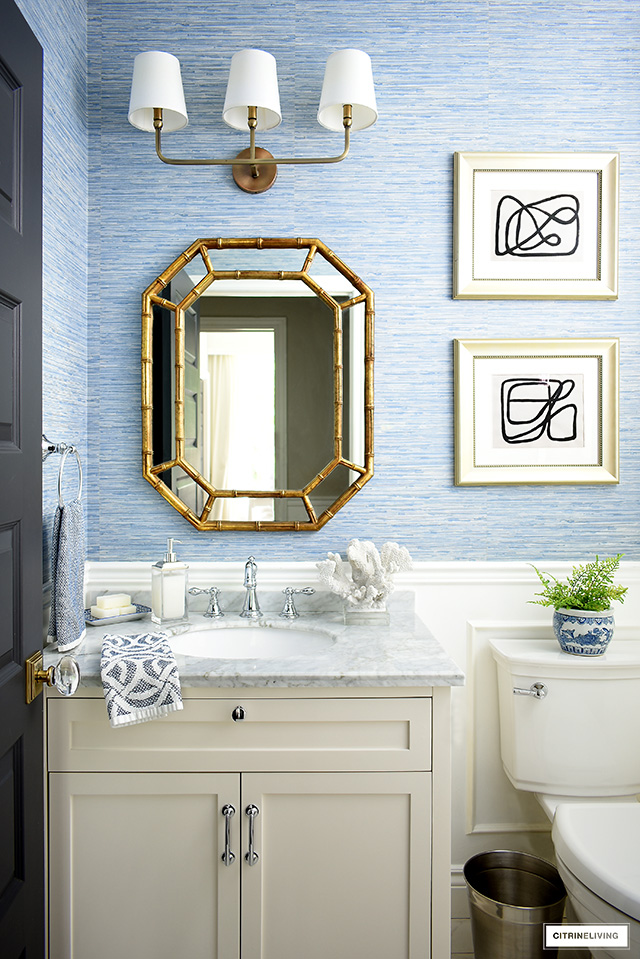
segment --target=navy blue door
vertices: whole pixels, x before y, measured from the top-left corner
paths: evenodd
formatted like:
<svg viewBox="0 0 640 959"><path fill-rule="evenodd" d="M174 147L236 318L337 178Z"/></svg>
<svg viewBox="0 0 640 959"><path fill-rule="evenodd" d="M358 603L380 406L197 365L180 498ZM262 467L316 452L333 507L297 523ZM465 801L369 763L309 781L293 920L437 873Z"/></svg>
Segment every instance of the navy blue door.
<svg viewBox="0 0 640 959"><path fill-rule="evenodd" d="M42 695L28 707L25 702L24 659L42 646L41 425L41 362L42 49L12 0L0 0L0 953L4 959L41 959L44 955L44 867L42 717Z"/></svg>

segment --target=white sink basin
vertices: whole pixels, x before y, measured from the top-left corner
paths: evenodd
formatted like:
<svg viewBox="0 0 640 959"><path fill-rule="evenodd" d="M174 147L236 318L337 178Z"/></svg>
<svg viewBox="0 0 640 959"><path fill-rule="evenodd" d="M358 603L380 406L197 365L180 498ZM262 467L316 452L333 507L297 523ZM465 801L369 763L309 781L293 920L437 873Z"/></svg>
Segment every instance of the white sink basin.
<svg viewBox="0 0 640 959"><path fill-rule="evenodd" d="M226 659L257 659L308 656L321 652L329 648L335 642L333 636L323 631L311 628L307 629L298 627L287 628L267 625L252 625L238 624L193 631L170 637L169 641L174 653L201 658Z"/></svg>

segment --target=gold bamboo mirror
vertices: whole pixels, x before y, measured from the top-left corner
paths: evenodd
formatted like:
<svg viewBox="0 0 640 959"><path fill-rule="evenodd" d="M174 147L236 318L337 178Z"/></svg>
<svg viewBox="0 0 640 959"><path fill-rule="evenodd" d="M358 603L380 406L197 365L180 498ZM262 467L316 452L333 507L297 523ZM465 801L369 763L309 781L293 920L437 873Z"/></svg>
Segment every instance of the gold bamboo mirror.
<svg viewBox="0 0 640 959"><path fill-rule="evenodd" d="M142 312L142 413L143 475L158 492L198 530L318 530L373 476L373 292L321 240L284 238L226 239L197 239L144 290Z"/></svg>

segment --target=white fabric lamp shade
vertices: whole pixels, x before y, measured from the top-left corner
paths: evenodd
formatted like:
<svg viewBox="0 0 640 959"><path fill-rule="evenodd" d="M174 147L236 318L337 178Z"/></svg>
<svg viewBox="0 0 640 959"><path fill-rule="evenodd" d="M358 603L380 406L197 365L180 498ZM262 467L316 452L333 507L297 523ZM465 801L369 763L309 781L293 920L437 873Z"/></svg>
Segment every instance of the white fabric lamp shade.
<svg viewBox="0 0 640 959"><path fill-rule="evenodd" d="M128 117L130 124L143 131L154 132L153 115L154 109L159 108L163 109L163 132L169 132L181 129L187 125L188 120L182 84L179 60L171 54L158 51L149 51L138 54L135 59Z"/></svg>
<svg viewBox="0 0 640 959"><path fill-rule="evenodd" d="M352 107L352 130L364 129L375 123L378 116L370 56L366 53L355 49L344 49L331 54L327 61L317 119L320 124L331 131L343 131L343 106L350 103Z"/></svg>
<svg viewBox="0 0 640 959"><path fill-rule="evenodd" d="M222 119L230 126L239 130L246 130L248 126L248 118L247 107L252 106L257 107L257 131L267 130L278 126L282 119L281 114L275 57L265 51L254 49L247 49L236 52L232 57Z"/></svg>

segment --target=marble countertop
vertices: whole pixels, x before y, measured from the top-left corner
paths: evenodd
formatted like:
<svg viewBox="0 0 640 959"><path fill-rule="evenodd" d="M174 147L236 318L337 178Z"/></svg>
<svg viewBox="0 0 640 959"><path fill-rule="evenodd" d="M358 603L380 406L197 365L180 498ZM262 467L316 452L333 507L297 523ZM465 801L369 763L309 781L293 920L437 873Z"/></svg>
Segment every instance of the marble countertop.
<svg viewBox="0 0 640 959"><path fill-rule="evenodd" d="M314 629L330 634L332 641L327 647L308 655L294 655L255 659L216 658L214 636L211 640L211 656L176 655L181 684L186 687L214 686L219 687L370 687L449 686L464 685L464 674L411 609L392 609L389 623L362 623L345 625L341 611L316 611L301 615L298 619L287 621L272 613L267 613L257 622L248 624L232 612L218 620L207 619L199 612L190 613L190 627L165 628L154 625L148 616L143 619L110 626L87 626L87 635L81 645L71 652L79 663L82 686L100 686L100 657L103 636L107 634L132 635L150 632L181 636L188 628L192 631L230 627L258 630L276 626L282 629ZM44 650L44 667L57 663L60 655L51 646Z"/></svg>

